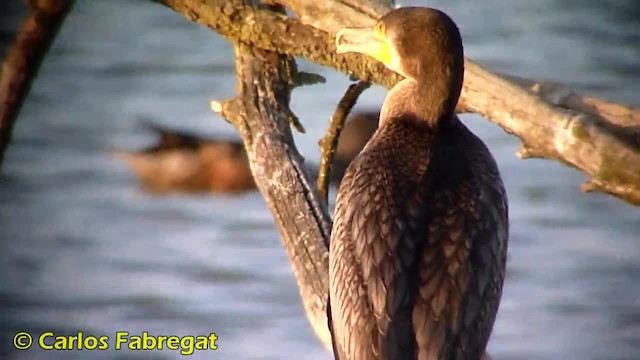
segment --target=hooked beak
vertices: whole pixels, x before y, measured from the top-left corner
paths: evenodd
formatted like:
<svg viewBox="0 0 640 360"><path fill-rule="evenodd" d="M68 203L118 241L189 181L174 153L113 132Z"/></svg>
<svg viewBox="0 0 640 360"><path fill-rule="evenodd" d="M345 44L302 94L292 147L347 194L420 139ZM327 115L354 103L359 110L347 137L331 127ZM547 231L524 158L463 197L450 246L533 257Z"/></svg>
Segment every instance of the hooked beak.
<svg viewBox="0 0 640 360"><path fill-rule="evenodd" d="M336 34L336 48L338 54L342 54L352 52L364 54L372 57L388 66L392 64L394 51L393 47L389 42L387 38L373 27L365 28L341 28Z"/></svg>

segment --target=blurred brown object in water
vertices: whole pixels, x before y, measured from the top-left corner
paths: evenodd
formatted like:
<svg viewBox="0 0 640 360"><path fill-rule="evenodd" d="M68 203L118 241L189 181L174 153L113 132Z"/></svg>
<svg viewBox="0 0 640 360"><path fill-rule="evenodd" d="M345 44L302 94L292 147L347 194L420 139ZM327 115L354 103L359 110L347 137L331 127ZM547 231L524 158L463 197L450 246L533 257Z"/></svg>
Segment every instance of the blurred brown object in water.
<svg viewBox="0 0 640 360"><path fill-rule="evenodd" d="M159 141L154 145L141 151L119 151L115 153L117 157L125 160L136 174L145 190L156 192L189 191L240 192L254 189L255 185L251 172L248 166L248 159L242 143L238 141L204 138L188 133L165 128L154 124L147 123L143 125L159 135Z"/></svg>
<svg viewBox="0 0 640 360"><path fill-rule="evenodd" d="M238 140L224 140L201 137L190 133L169 129L146 122L144 126L159 135L159 140L155 145L140 151L118 151L114 154L127 162L139 179L143 188L148 191L160 193L167 192L222 192L235 193L252 190L256 188L243 144ZM355 114L349 118L340 138L332 170L332 182L339 182L351 160L360 152L377 127L378 113L365 112ZM312 174L317 174L317 166L310 169Z"/></svg>

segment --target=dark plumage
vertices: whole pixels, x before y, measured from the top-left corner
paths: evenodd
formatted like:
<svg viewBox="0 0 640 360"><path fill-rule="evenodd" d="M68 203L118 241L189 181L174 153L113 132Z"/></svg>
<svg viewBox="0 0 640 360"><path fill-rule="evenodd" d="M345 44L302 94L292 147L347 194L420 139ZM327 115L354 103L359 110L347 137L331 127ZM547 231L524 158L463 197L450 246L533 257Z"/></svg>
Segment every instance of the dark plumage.
<svg viewBox="0 0 640 360"><path fill-rule="evenodd" d="M336 37L338 52L354 51L367 54L381 60L387 67L407 77L389 92L381 111L379 128L360 154L349 166L338 193L330 247L330 321L336 358L343 360L394 359L480 359L485 351L498 308L505 271L508 236L508 213L506 196L495 161L484 144L461 123L454 113L462 85L464 66L461 36L454 22L441 11L425 8L402 8L388 12L373 29L342 29Z"/></svg>

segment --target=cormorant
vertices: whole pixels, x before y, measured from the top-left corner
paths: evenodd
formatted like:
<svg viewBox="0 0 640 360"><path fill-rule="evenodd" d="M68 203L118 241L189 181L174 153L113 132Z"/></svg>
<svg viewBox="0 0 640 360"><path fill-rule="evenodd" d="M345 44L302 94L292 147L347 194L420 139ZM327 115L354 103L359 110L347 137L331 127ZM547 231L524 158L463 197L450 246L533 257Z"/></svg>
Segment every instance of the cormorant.
<svg viewBox="0 0 640 360"><path fill-rule="evenodd" d="M408 7L390 11L372 28L346 28L339 31L336 38L337 53L355 52L370 55L406 78L390 90L382 106L378 129L362 151L349 166L338 192L330 246L330 284L328 313L336 360L479 359L483 356L495 320L504 281L508 238L508 208L506 195L496 163L485 144L466 128L454 114L463 83L464 61L461 35L453 20L443 12L431 8Z"/></svg>

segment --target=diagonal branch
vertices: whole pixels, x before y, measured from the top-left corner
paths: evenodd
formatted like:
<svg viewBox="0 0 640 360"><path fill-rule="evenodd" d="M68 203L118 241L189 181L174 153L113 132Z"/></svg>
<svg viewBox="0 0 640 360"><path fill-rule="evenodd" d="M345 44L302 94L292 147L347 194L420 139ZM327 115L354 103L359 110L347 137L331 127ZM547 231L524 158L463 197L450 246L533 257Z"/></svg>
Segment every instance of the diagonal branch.
<svg viewBox="0 0 640 360"><path fill-rule="evenodd" d="M4 154L10 140L12 130L18 114L30 89L32 81L35 77L43 58L72 5L73 0L26 0L31 13L24 21L16 39L3 64L0 75L0 166L2 165Z"/></svg>
<svg viewBox="0 0 640 360"><path fill-rule="evenodd" d="M468 59L465 66L465 83L458 108L458 112L477 112L523 140L522 158L539 157L557 160L581 170L591 178L584 190L595 190L612 194L631 203L640 205L640 141L638 133L640 110L576 94L559 88L512 76L504 77L491 73ZM276 0L298 13L300 20L244 6L239 0L161 0L167 5L194 21L210 27L227 38L263 49L301 57L368 81L391 88L401 77L389 71L376 61L357 54L337 55L331 34L337 27L370 25L376 19L369 14L381 15L381 10L367 7L364 0L357 9L337 0L318 1L312 0Z"/></svg>

